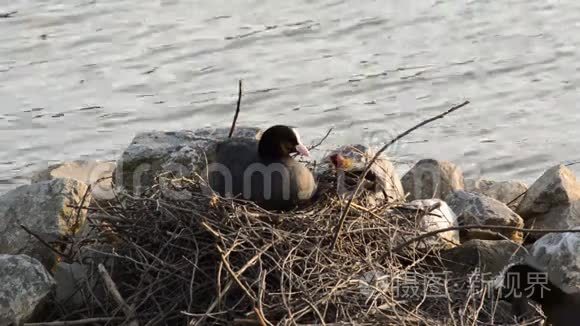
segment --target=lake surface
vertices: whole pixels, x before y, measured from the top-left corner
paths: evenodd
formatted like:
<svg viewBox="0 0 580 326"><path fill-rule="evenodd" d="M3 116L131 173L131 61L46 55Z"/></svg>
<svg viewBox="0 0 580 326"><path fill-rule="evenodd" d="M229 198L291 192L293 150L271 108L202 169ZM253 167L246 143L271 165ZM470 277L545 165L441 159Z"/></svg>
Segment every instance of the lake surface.
<svg viewBox="0 0 580 326"><path fill-rule="evenodd" d="M580 160L580 52L580 2L575 0L461 1L368 1L188 0L16 0L2 3L0 14L17 10L10 18L0 18L0 193L28 181L29 174L51 163L82 158L116 159L138 131L157 130L191 129L206 126L229 126L235 106L238 78L245 82L239 124L266 127L278 122L298 126L306 143L319 140L331 126L335 128L321 148L321 152L339 144L361 142L380 145L411 126L467 99L472 103L452 115L420 129L391 148L388 152L403 170L418 159L430 157L457 162L469 176L534 181L549 165Z"/></svg>

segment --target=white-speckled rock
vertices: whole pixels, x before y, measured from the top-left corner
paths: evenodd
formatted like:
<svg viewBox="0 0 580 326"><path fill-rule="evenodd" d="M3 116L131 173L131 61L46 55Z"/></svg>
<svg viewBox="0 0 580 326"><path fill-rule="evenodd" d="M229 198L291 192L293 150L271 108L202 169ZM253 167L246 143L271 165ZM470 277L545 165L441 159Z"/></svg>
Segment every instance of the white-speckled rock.
<svg viewBox="0 0 580 326"><path fill-rule="evenodd" d="M431 212L427 214L420 213L412 215L417 216L416 223L420 233L425 233L451 227L458 226L458 219L456 215L447 204L447 203L439 199L426 199L422 200L417 200L403 204L401 208L408 210L413 210L427 212ZM439 233L436 236L430 237L418 243L414 244L416 248L427 249L439 248L440 249L447 249L452 248L460 244L459 231L456 230Z"/></svg>
<svg viewBox="0 0 580 326"><path fill-rule="evenodd" d="M434 198L443 199L453 191L464 189L464 179L462 170L451 162L445 161L439 161L431 159L424 159L416 163L414 167L409 170L402 178L402 183L404 190L408 195L407 200L424 199L430 199Z"/></svg>
<svg viewBox="0 0 580 326"><path fill-rule="evenodd" d="M471 193L461 190L450 193L445 200L458 217L460 225L490 225L509 226L521 228L524 224L523 219L503 203L490 197L481 194ZM474 229L466 231L467 236L463 240L477 239L488 240L502 240L504 238L496 234L497 232L514 241L521 243L523 240L521 232L513 231L491 231Z"/></svg>
<svg viewBox="0 0 580 326"><path fill-rule="evenodd" d="M571 291L576 292L580 291L580 233L551 233L543 236L534 243L531 249L531 253L536 261L543 268L547 269L550 276L553 281L567 291Z"/></svg>
<svg viewBox="0 0 580 326"><path fill-rule="evenodd" d="M115 175L116 184L133 193L139 193L153 184L154 179L158 174L169 173L179 176L190 176L203 170L207 161L211 161L213 155L212 151L218 141L227 138L229 128L204 128L194 131L186 130L170 132L157 131L140 133L133 140L129 147L125 150L117 164ZM259 138L261 134L260 128L244 127L237 127L233 136L237 138Z"/></svg>
<svg viewBox="0 0 580 326"><path fill-rule="evenodd" d="M80 206L83 198L88 188L86 184L72 179L54 179L33 184L21 186L5 194L0 197L0 254L26 254L39 260L49 269L53 266L55 259L54 253L35 238L30 235L21 228L21 224L48 242L57 240L60 236L74 234L84 227L86 216L86 210L80 210L80 215L77 219L77 209L70 206ZM91 197L89 193L85 199L85 207L90 201Z"/></svg>
<svg viewBox="0 0 580 326"><path fill-rule="evenodd" d="M526 221L526 225L533 228L568 228L576 226L580 226L580 192L580 184L578 183L574 174L570 169L562 165L558 165L551 168L544 173L528 190L521 203L516 210L521 217Z"/></svg>
<svg viewBox="0 0 580 326"><path fill-rule="evenodd" d="M523 196L528 188L526 184L522 182L513 180L509 181L494 181L481 178L477 179L465 179L465 191L479 193L495 199L512 207L517 207L523 199Z"/></svg>
<svg viewBox="0 0 580 326"><path fill-rule="evenodd" d="M338 173L337 178L337 193L349 196L354 189L359 175L364 171L369 161L375 156L376 151L364 145L358 144L351 144L342 146L332 151L323 158L323 163L332 163L330 157L334 155L338 154L342 157L341 166L337 167ZM367 181L363 188L367 191L368 199L372 199L372 205L386 201L392 202L404 200L404 194L400 179L391 161L385 155L380 155L372 165L367 176Z"/></svg>
<svg viewBox="0 0 580 326"><path fill-rule="evenodd" d="M68 178L77 180L91 186L91 192L93 199L100 200L114 199L114 195L112 181L112 176L117 164L109 161L99 161L77 160L78 161L65 162L49 166L47 169L38 172L33 175L31 179L32 184L42 181L52 180L58 178Z"/></svg>
<svg viewBox="0 0 580 326"><path fill-rule="evenodd" d="M0 325L20 325L28 320L34 315L35 311L43 302L52 289L55 283L52 277L39 261L26 255L6 255L0 254Z"/></svg>

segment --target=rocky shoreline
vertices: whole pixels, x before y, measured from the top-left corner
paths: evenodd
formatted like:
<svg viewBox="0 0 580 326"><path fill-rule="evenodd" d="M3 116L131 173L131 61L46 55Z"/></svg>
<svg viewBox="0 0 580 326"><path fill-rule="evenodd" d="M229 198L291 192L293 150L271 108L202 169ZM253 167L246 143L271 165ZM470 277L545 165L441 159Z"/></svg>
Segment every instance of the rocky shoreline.
<svg viewBox="0 0 580 326"><path fill-rule="evenodd" d="M46 320L47 311L57 306L73 310L82 305L82 298L78 293L79 284L94 284L98 277L83 261L83 252L75 253L75 261L63 261L62 251L69 249L59 244L87 233L96 219L91 208L124 193L137 197L154 185L158 175L171 175L171 180L202 174L207 162L212 162L212 150L218 141L226 137L229 129L205 129L191 131L150 132L137 135L117 162L73 161L55 165L34 175L30 185L21 186L0 196L0 326ZM474 229L443 232L413 245L417 249L439 250L451 263L448 268L458 270L480 270L497 276L510 264L518 261L529 252L563 288L580 289L580 261L576 258L580 250L580 235L576 233L547 233L523 232L515 229L572 229L580 225L580 184L571 170L562 165L551 167L530 186L515 180L502 181L465 179L460 168L450 162L427 159L419 161L400 178L388 158L375 162L379 169L367 192L375 197L368 207L390 201L400 202L396 209L429 211L416 222L422 233L462 225L501 226L513 228L504 230ZM359 172L372 155L372 151L364 147L364 153L350 156L353 163L346 172ZM260 129L238 127L233 137L260 138ZM188 192L176 190L168 180L168 188L160 190L177 199L187 200ZM322 164L316 166L316 174L320 176L330 171Z"/></svg>

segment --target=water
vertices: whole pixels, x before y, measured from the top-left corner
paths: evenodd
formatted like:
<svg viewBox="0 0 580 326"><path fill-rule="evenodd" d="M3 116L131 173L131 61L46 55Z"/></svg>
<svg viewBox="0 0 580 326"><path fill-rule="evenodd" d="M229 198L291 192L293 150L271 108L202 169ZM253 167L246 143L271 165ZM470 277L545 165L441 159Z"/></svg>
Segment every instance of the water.
<svg viewBox="0 0 580 326"><path fill-rule="evenodd" d="M233 113L239 78L244 80L244 95L239 124L264 126L282 122L298 126L306 142L317 142L331 126L335 129L320 149L328 149L337 144L363 141L378 145L420 121L468 98L471 105L408 136L388 152L403 169L418 159L428 157L453 160L471 176L532 181L553 164L580 159L579 82L580 2L574 0L462 1L361 1L357 2L329 0L314 1L240 0L233 1L165 0L146 1L114 0L5 0L0 12L19 11L10 18L0 18L0 193L27 181L32 172L50 163L81 158L116 159L137 132L155 129L171 130L207 126L229 126Z"/></svg>

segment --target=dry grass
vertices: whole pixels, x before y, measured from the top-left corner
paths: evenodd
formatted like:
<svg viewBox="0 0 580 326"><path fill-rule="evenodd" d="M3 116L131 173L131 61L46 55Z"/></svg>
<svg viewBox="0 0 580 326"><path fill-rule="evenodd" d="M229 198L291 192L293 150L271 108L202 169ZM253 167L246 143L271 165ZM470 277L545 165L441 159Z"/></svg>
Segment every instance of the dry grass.
<svg viewBox="0 0 580 326"><path fill-rule="evenodd" d="M445 269L437 252L427 252L409 249L399 255L389 252L404 240L417 235L415 218L393 209L396 203L366 209L354 201L335 246L331 249L336 225L346 204L330 187L310 206L281 214L265 211L251 203L203 195L201 181L180 179L164 181L139 198L124 194L116 199L93 208L91 223L92 230L83 238L69 244L85 264L104 263L126 304L122 306L110 295L103 295L102 282L81 289L85 301L84 308L77 311L56 310L50 320L65 320L108 317L107 325L129 324L127 309L132 309L140 325L435 325L485 325L509 323L510 319L486 289L478 292L476 287L452 287L453 283L468 284L470 280L460 275L450 275L446 282L432 277ZM190 196L187 200L167 198L167 185ZM109 251L94 249L111 244L115 247ZM108 262L103 261L104 256L113 258ZM332 176L327 176L327 181L332 183ZM414 278L412 285L404 284Z"/></svg>

